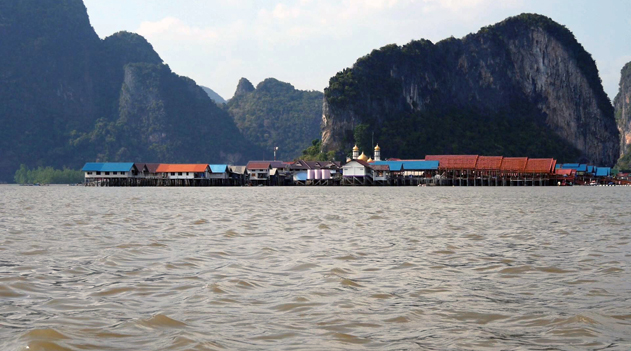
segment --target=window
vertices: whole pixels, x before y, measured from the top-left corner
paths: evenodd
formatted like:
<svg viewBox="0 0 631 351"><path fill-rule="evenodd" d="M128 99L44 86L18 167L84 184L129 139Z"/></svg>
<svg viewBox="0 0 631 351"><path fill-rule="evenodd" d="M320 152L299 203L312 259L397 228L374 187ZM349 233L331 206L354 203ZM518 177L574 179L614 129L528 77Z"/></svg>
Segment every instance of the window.
<svg viewBox="0 0 631 351"><path fill-rule="evenodd" d="M110 172L104 172L104 175L109 175Z"/></svg>
<svg viewBox="0 0 631 351"><path fill-rule="evenodd" d="M175 176L175 172L171 172L171 176Z"/></svg>
<svg viewBox="0 0 631 351"><path fill-rule="evenodd" d="M178 175L181 176L182 176L182 172L178 172Z"/></svg>
<svg viewBox="0 0 631 351"><path fill-rule="evenodd" d="M112 172L113 175L117 175L118 172Z"/></svg>
<svg viewBox="0 0 631 351"><path fill-rule="evenodd" d="M92 175L92 172L87 172L88 175Z"/></svg>
<svg viewBox="0 0 631 351"><path fill-rule="evenodd" d="M101 173L102 172L98 171L97 170L96 175L101 175Z"/></svg>

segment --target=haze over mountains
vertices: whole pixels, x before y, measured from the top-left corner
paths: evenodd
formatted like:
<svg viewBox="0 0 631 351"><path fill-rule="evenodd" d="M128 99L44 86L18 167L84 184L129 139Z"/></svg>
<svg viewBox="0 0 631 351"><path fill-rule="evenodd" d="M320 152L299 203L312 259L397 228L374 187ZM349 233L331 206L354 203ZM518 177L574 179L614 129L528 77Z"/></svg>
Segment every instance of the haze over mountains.
<svg viewBox="0 0 631 351"><path fill-rule="evenodd" d="M325 93L294 90L293 85L270 78L254 87L246 78L239 82L235 96L226 103L219 95L172 71L142 36L122 31L102 40L93 31L82 0L26 0L0 2L0 181L10 181L20 164L79 168L85 161L210 162L244 163L251 159L270 159L275 145L284 159L293 159L319 135L324 113L323 151L335 150L341 159L355 142L369 151L373 137L382 147L384 156L419 158L426 154L449 153L497 154L506 156L555 157L562 161L586 161L613 166L625 144L620 142L618 129L628 134L628 98L616 98L618 128L612 105L604 93L594 61L567 29L543 16L525 15L512 18L461 39L450 38L435 44L421 39L403 46L389 45L359 59L356 64L332 77Z"/></svg>

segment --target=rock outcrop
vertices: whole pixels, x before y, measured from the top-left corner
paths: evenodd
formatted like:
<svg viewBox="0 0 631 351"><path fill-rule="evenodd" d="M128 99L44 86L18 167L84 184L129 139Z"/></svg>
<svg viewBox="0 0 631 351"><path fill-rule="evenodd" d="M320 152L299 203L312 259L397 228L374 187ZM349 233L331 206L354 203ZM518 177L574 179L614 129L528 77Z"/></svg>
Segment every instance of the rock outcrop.
<svg viewBox="0 0 631 351"><path fill-rule="evenodd" d="M622 68L619 86L619 91L614 100L615 117L621 137L620 142L621 157L618 163L619 168L627 170L631 168L631 61Z"/></svg>
<svg viewBox="0 0 631 351"><path fill-rule="evenodd" d="M442 140L434 138L431 152L457 152L477 153L504 152L506 156L556 156L565 161L581 161L613 166L619 155L619 137L611 104L603 90L594 61L566 28L543 16L524 14L506 20L460 39L450 38L435 44L425 40L414 41L404 46L389 45L359 59L352 68L344 70L331 79L325 94L323 113L323 152L334 149L348 151L364 131L373 133L382 148L404 153L409 157L423 157L427 152L428 144L422 142L443 131L424 131L429 126L454 129L458 137L445 136L443 147L434 147ZM540 139L529 135L529 142L517 147L507 144L523 140L523 129L539 129ZM494 133L492 146L485 146L484 138ZM415 120L411 128L396 127ZM441 126L440 119L447 121L449 125ZM398 140L382 140L387 135ZM460 127L477 132L458 131ZM552 155L554 150L568 150ZM555 141L540 147L551 139Z"/></svg>
<svg viewBox="0 0 631 351"><path fill-rule="evenodd" d="M242 77L239 81L234 95L233 98L236 97L240 96L245 95L255 90L255 88L251 82L247 79Z"/></svg>
<svg viewBox="0 0 631 351"><path fill-rule="evenodd" d="M0 183L11 181L16 170L23 164L31 168L43 166L80 168L87 161L202 162L242 162L263 156L259 148L245 140L226 111L218 107L193 80L174 74L143 36L121 31L101 41L90 24L87 12L82 0L22 0L0 2Z"/></svg>

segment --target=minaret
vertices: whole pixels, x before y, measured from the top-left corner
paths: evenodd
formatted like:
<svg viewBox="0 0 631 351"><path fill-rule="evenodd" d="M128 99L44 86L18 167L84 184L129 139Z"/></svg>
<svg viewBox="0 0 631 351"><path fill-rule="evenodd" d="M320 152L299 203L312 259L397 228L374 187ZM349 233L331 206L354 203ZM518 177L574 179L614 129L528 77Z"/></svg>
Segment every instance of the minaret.
<svg viewBox="0 0 631 351"><path fill-rule="evenodd" d="M359 149L357 145L356 144L353 148L352 157L353 160L356 160L359 156Z"/></svg>
<svg viewBox="0 0 631 351"><path fill-rule="evenodd" d="M374 161L379 161L381 160L380 155L380 148L378 144L377 144L374 149Z"/></svg>

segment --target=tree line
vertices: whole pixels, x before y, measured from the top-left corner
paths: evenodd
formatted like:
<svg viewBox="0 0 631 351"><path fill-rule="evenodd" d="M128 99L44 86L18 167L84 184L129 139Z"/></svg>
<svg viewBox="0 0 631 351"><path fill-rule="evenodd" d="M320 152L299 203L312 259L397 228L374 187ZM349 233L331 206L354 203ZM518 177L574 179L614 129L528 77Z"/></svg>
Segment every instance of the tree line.
<svg viewBox="0 0 631 351"><path fill-rule="evenodd" d="M82 183L84 178L83 171L66 168L60 169L56 169L52 167L41 167L30 169L25 165L21 164L20 168L15 172L14 181L19 184L69 184Z"/></svg>

